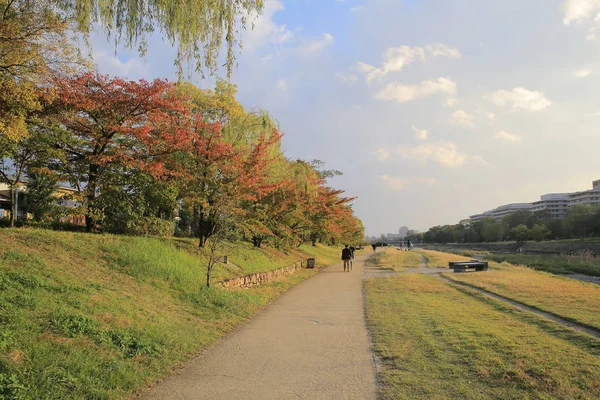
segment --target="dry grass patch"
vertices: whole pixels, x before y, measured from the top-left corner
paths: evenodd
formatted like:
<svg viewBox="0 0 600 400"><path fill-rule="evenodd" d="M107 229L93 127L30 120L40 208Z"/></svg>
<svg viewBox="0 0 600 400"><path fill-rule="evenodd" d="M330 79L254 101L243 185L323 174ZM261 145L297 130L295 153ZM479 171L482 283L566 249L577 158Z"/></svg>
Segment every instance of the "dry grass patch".
<svg viewBox="0 0 600 400"><path fill-rule="evenodd" d="M464 274L444 274L450 279L469 284L517 301L530 306L556 315L600 330L600 286L550 274L545 272L538 271L522 266L516 266L506 263L497 265L498 269L482 273Z"/></svg>
<svg viewBox="0 0 600 400"><path fill-rule="evenodd" d="M433 268L448 268L448 263L456 261L465 261L469 259L468 257L458 255L454 254L430 250L416 250L417 253L422 254L426 258L428 263L428 267Z"/></svg>
<svg viewBox="0 0 600 400"><path fill-rule="evenodd" d="M419 254L409 251L401 251L395 248L384 248L384 250L376 253L366 261L366 265L379 268L393 270L393 271L402 272L406 270L406 268L416 268L420 266L422 261Z"/></svg>
<svg viewBox="0 0 600 400"><path fill-rule="evenodd" d="M382 362L380 376L384 384L380 398L387 399L600 399L600 365L598 361L600 341L573 332L559 325L504 306L496 301L464 292L434 277L419 275L405 275L386 279L369 279L365 281L365 287L368 324L372 332L375 350Z"/></svg>

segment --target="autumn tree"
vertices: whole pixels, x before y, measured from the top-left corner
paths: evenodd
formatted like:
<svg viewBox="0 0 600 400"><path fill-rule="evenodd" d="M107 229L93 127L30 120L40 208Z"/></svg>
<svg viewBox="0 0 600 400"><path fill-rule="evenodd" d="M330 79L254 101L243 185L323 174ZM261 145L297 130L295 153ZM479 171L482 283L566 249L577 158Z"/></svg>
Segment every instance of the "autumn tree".
<svg viewBox="0 0 600 400"><path fill-rule="evenodd" d="M167 96L173 85L164 80L144 81L129 81L95 73L87 73L58 80L58 96L55 104L58 110L58 122L63 129L63 135L57 137L57 144L66 154L62 167L72 184L80 189L83 195L87 231L93 231L98 220L102 218L102 209L98 203L98 197L112 168L125 167L146 172L156 179L166 176L171 172L165 167L164 157L189 145L189 114L184 104L176 98Z"/></svg>
<svg viewBox="0 0 600 400"><path fill-rule="evenodd" d="M68 26L46 2L26 0L0 0L0 157L4 157L2 150L8 146L9 141L16 141L27 135L26 121L29 113L41 110L38 86L46 84L48 76L53 72L70 70L82 63L68 34Z"/></svg>

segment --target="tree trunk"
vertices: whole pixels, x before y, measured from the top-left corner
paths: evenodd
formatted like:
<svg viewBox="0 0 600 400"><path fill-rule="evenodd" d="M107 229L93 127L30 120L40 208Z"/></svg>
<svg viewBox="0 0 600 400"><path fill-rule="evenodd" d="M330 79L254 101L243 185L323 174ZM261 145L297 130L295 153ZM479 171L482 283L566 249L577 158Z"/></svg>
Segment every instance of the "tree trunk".
<svg viewBox="0 0 600 400"><path fill-rule="evenodd" d="M199 235L199 214L198 205L194 204L192 213L191 230L192 237L198 237Z"/></svg>
<svg viewBox="0 0 600 400"><path fill-rule="evenodd" d="M96 224L96 219L91 211L93 210L96 197L96 193L98 174L98 166L93 164L89 166L89 175L88 184L86 188L87 211L85 216L86 232L95 232Z"/></svg>
<svg viewBox="0 0 600 400"><path fill-rule="evenodd" d="M213 268L209 268L207 269L206 280L206 286L209 287L210 287L211 270Z"/></svg>
<svg viewBox="0 0 600 400"><path fill-rule="evenodd" d="M14 227L15 225L17 207L16 204L16 195L15 197L16 192L13 186L14 185L9 185L10 207L11 211L10 212L10 227Z"/></svg>

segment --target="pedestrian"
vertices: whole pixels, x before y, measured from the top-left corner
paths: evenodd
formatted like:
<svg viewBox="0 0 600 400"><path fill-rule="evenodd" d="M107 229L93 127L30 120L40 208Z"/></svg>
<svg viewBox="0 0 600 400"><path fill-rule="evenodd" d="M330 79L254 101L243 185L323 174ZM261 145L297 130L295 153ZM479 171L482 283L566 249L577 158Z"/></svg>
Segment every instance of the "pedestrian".
<svg viewBox="0 0 600 400"><path fill-rule="evenodd" d="M376 244L374 243L372 243L372 246L373 252L376 252Z"/></svg>
<svg viewBox="0 0 600 400"><path fill-rule="evenodd" d="M351 251L351 255L350 266L350 270L352 270L353 264L354 254L356 250L356 248L352 245L351 244L349 248Z"/></svg>
<svg viewBox="0 0 600 400"><path fill-rule="evenodd" d="M352 253L347 244L346 244L343 250L342 251L342 255L341 257L343 261L344 272L348 271L349 273L350 269L350 264L352 256Z"/></svg>
<svg viewBox="0 0 600 400"><path fill-rule="evenodd" d="M407 247L409 251L410 251L412 247L412 243L411 243L410 239L407 239Z"/></svg>

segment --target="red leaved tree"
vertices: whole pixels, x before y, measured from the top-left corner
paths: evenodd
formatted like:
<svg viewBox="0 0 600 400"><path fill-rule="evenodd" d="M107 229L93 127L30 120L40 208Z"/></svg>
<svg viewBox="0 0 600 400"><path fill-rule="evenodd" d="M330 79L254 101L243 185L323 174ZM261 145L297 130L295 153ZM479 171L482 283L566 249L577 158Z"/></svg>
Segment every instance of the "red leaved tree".
<svg viewBox="0 0 600 400"><path fill-rule="evenodd" d="M58 138L57 144L65 153L64 168L72 184L77 186L83 194L83 202L87 230L92 232L103 213L96 203L104 175L114 166L138 169L150 173L155 179L170 173L163 162L165 156L189 145L189 112L185 103L168 94L173 85L167 81L159 79L149 82L144 80L130 81L92 72L74 76L62 76L57 79L57 121L63 132Z"/></svg>

